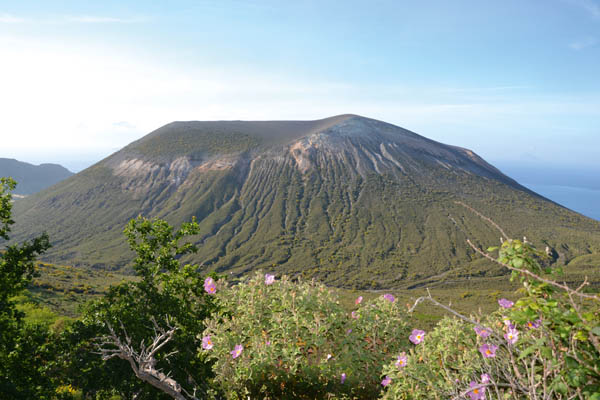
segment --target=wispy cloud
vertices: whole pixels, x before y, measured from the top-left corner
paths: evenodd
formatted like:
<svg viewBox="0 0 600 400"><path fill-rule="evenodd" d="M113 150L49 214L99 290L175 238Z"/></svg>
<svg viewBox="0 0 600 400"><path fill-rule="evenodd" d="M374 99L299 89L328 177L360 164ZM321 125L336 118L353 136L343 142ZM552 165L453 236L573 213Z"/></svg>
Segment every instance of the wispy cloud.
<svg viewBox="0 0 600 400"><path fill-rule="evenodd" d="M26 22L27 20L23 18L17 17L13 15L4 13L0 13L0 23L9 24L14 24Z"/></svg>
<svg viewBox="0 0 600 400"><path fill-rule="evenodd" d="M507 85L505 86L500 86L478 87L452 88L445 89L448 91L451 92L494 92L505 91L520 90L531 89L531 86L515 85Z"/></svg>
<svg viewBox="0 0 600 400"><path fill-rule="evenodd" d="M581 8L590 14L594 18L600 20L600 4L593 0L567 0L567 2Z"/></svg>
<svg viewBox="0 0 600 400"><path fill-rule="evenodd" d="M112 123L112 127L122 129L136 129L136 126L131 123L127 121L120 121Z"/></svg>
<svg viewBox="0 0 600 400"><path fill-rule="evenodd" d="M595 38L591 37L587 37L580 40L575 41L569 44L569 47L574 50L578 51L591 47L593 47L598 44L598 40Z"/></svg>
<svg viewBox="0 0 600 400"><path fill-rule="evenodd" d="M137 23L149 21L149 17L131 17L127 18L117 17L97 16L89 15L78 15L76 16L71 15L63 17L66 22L81 23L101 24L110 23Z"/></svg>
<svg viewBox="0 0 600 400"><path fill-rule="evenodd" d="M47 18L25 18L6 13L0 13L0 24L16 24L28 22L34 22L44 24L59 24L68 23L91 24L126 24L141 23L149 21L151 18L145 16L123 17L84 15L60 15Z"/></svg>

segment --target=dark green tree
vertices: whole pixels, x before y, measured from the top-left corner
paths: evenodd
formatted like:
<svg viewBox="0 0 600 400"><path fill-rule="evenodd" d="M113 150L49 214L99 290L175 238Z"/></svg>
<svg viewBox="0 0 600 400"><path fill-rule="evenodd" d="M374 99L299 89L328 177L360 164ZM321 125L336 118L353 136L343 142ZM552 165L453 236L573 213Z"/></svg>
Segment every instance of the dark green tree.
<svg viewBox="0 0 600 400"><path fill-rule="evenodd" d="M5 246L0 249L0 393L11 399L43 399L50 398L54 392L51 380L44 372L47 360L52 357L49 347L49 330L41 326L26 326L23 320L23 313L17 310L13 298L24 290L36 274L34 262L37 256L45 252L50 246L49 239L45 233L31 241ZM11 219L12 199L11 192L16 186L16 182L10 178L0 178L0 242L8 242L11 226L15 222Z"/></svg>
<svg viewBox="0 0 600 400"><path fill-rule="evenodd" d="M85 396L103 396L115 392L125 398L150 399L177 397L158 382L162 373L174 382L171 388L186 398L203 397L210 387L211 367L197 351L198 346L197 337L204 329L204 321L215 309L215 301L203 289L203 277L197 265L182 265L179 258L198 249L191 243L182 243L185 238L198 233L198 225L195 220L184 224L177 231L163 220L152 220L140 217L130 222L125 229L125 234L132 250L137 254L132 266L138 279L111 287L104 298L86 305L80 322L76 322L65 334L66 342L71 343L72 355L66 360L69 379L73 385L83 390Z"/></svg>

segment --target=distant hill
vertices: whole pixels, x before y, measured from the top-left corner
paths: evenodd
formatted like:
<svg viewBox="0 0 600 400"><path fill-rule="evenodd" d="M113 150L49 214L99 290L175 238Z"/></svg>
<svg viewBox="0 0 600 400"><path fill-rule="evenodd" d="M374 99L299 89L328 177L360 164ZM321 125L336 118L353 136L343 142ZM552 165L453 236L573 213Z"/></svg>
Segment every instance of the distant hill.
<svg viewBox="0 0 600 400"><path fill-rule="evenodd" d="M18 184L14 193L21 195L29 195L38 192L59 182L73 175L69 170L57 164L43 163L45 164L35 165L13 159L4 158L0 158L0 177L12 177Z"/></svg>
<svg viewBox="0 0 600 400"><path fill-rule="evenodd" d="M388 123L353 115L343 115L315 121L241 121L173 122L132 143L93 166L44 191L15 203L15 239L26 239L45 229L54 243L46 259L54 262L122 270L132 258L121 232L128 220L139 215L164 218L175 226L196 216L202 231L195 239L201 251L190 260L204 264L204 268L238 275L259 268L278 273L315 277L333 286L363 288L413 287L442 279L460 279L501 273L478 258L465 243L467 236L486 246L498 243L499 233L455 201L463 201L494 219L513 237L527 236L542 248L549 245L558 255L557 262L566 263L581 255L600 253L600 223L566 209L525 188L469 150L439 143Z"/></svg>

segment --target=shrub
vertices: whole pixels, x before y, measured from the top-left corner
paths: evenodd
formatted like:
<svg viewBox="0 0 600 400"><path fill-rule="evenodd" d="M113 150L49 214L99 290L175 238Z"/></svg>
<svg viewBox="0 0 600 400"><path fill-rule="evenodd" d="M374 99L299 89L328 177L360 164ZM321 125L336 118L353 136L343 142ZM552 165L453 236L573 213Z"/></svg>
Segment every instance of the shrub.
<svg viewBox="0 0 600 400"><path fill-rule="evenodd" d="M221 315L207 322L203 338L210 338L211 346L205 343L200 351L215 362L213 369L228 399L259 398L313 399L324 398L375 398L380 391L381 366L407 341L408 333L406 314L399 309L396 303L380 298L370 303L362 305L351 315L344 311L334 293L324 286L313 281L293 283L286 277L269 284L259 272L249 281L227 288L218 281L216 295L223 311ZM235 348L242 349L240 354L235 353Z"/></svg>
<svg viewBox="0 0 600 400"><path fill-rule="evenodd" d="M458 394L458 389L466 383L467 387L471 379L481 373L483 364L476 345L476 333L463 322L455 318L443 318L431 332L426 333L423 342L403 349L406 359L404 363L397 362L402 358L401 353L396 354L395 360L387 365L383 371L383 375L387 376L391 381L382 399L446 399Z"/></svg>
<svg viewBox="0 0 600 400"><path fill-rule="evenodd" d="M514 303L505 299L499 299L500 310L484 318L463 316L436 301L430 296L417 300L427 299L458 316L460 320L442 320L420 346L412 350L401 365L390 363L384 369L388 386L384 399L461 398L481 399L486 398L509 399L537 398L542 399L600 399L600 297L584 292L586 281L575 290L557 282L557 271L543 270L538 260L542 257L527 241L506 240L499 249L493 248L488 251L499 250L498 263L512 271L512 278L522 280L524 296ZM490 255L474 247L480 253L491 259Z"/></svg>

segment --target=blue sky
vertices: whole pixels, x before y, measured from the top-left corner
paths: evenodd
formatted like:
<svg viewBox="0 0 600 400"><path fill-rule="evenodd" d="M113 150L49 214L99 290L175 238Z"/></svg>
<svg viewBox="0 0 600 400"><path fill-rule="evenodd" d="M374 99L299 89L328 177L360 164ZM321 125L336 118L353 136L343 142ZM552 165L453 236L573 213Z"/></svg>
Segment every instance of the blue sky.
<svg viewBox="0 0 600 400"><path fill-rule="evenodd" d="M263 119L316 119L344 113L354 113L390 122L438 141L470 148L496 165L545 165L600 169L600 0L404 1L129 1L0 1L0 102L3 144L0 155L32 162L59 162L75 170L105 156L154 129L173 120Z"/></svg>

